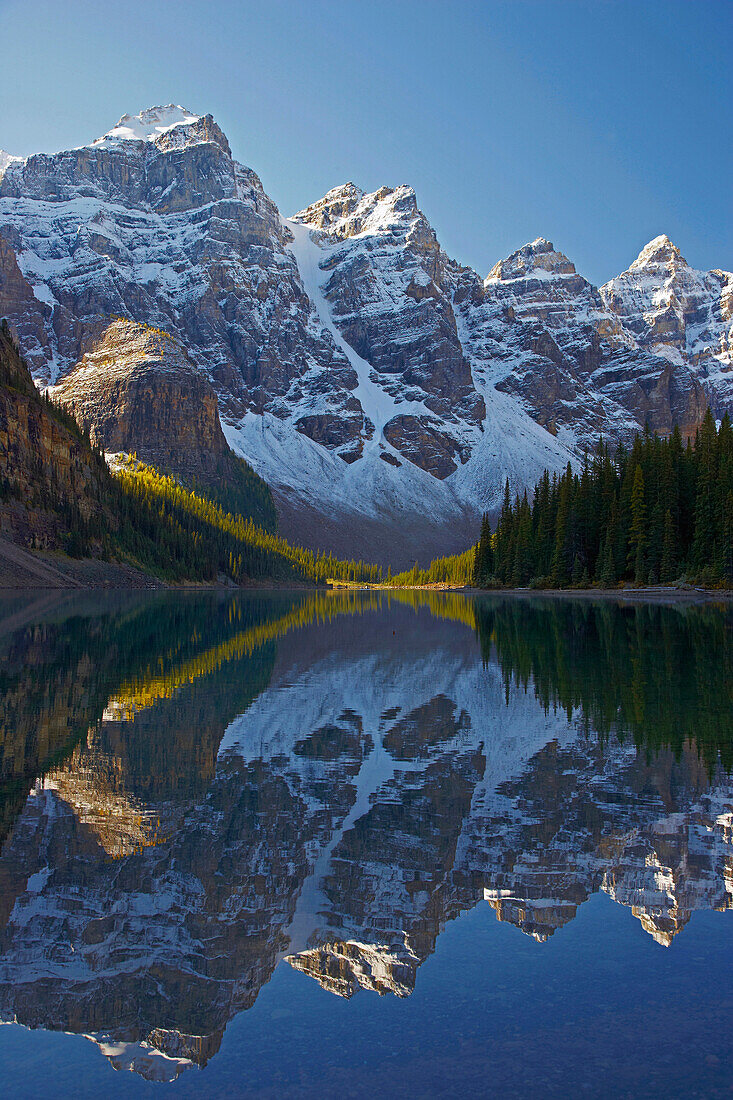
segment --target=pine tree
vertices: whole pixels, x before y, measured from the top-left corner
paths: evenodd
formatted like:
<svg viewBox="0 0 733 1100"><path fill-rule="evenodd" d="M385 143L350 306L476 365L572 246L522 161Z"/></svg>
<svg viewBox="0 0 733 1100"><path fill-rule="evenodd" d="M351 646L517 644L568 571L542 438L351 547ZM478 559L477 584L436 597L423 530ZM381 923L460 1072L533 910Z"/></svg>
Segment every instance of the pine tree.
<svg viewBox="0 0 733 1100"><path fill-rule="evenodd" d="M675 579L676 571L676 554L675 549L676 541L671 510L667 509L664 520L664 529L660 571L660 582L669 583Z"/></svg>
<svg viewBox="0 0 733 1100"><path fill-rule="evenodd" d="M709 407L698 433L695 449L697 472L694 517L694 531L692 551L692 562L697 571L701 571L710 565L714 556L715 525L716 467L716 444L717 440L715 424Z"/></svg>
<svg viewBox="0 0 733 1100"><path fill-rule="evenodd" d="M644 479L641 465L637 463L634 474L630 505L630 518L628 563L630 568L633 572L636 583L641 583L645 580L644 553L647 537L645 496L644 489Z"/></svg>
<svg viewBox="0 0 733 1100"><path fill-rule="evenodd" d="M568 531L570 519L570 498L572 482L572 474L570 464L568 464L566 471L559 483L557 512L555 528L555 543L553 551L551 578L553 584L559 586L567 584L569 578L568 557Z"/></svg>
<svg viewBox="0 0 733 1100"><path fill-rule="evenodd" d="M613 554L613 542L611 533L609 530L602 551L599 557L601 564L600 572L598 580L603 588L610 588L614 586L616 582L616 578Z"/></svg>
<svg viewBox="0 0 733 1100"><path fill-rule="evenodd" d="M482 519L479 542L476 548L472 581L474 587L486 587L493 570L493 555L491 529L488 514L484 513Z"/></svg>

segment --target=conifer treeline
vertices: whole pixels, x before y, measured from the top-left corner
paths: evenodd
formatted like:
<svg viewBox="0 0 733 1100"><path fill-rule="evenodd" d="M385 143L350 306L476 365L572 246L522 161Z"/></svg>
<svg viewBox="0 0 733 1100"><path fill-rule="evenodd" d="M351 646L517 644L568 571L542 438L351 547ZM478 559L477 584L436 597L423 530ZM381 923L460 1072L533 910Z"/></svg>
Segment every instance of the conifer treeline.
<svg viewBox="0 0 733 1100"><path fill-rule="evenodd" d="M392 576L390 567L385 583L396 588L405 587L413 587L425 585L445 584L458 587L471 585L474 569L475 546L462 553L432 560L427 569L421 569L416 561L411 569Z"/></svg>
<svg viewBox="0 0 733 1100"><path fill-rule="evenodd" d="M381 578L381 567L361 561L345 561L298 546L290 545L285 539L259 527L251 519L225 512L219 504L181 485L173 479L138 461L131 461L117 471L114 479L119 492L116 511L121 524L114 541L143 566L158 571L167 565L172 566L176 576L211 581L221 572L237 584L269 579L324 583L329 577L344 581L377 583Z"/></svg>
<svg viewBox="0 0 733 1100"><path fill-rule="evenodd" d="M621 582L640 584L668 583L680 579L710 585L729 585L733 580L733 429L726 413L718 429L709 409L693 440L684 445L678 428L666 439L647 432L636 436L631 448L620 447L613 453L602 440L591 458L587 456L580 474L568 467L560 477L544 472L530 500L526 492L511 499L508 482L496 530L492 534L488 517L484 517L475 556L473 582L476 587L531 586L540 588L589 585L612 587Z"/></svg>

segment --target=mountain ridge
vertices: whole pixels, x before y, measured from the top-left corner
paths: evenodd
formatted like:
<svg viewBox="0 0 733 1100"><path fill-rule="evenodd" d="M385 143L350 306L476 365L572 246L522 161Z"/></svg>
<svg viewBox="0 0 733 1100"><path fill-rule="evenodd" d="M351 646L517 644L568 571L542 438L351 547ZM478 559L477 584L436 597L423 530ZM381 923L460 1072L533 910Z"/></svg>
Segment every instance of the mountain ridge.
<svg viewBox="0 0 733 1100"><path fill-rule="evenodd" d="M497 510L506 477L517 491L532 485L546 467L557 472L598 438L628 439L646 423L664 434L676 420L685 435L695 431L709 402L718 416L733 403L730 381L733 274L693 271L657 237L646 248L642 309L638 309L638 266L596 289L543 237L517 250L482 276L448 257L408 185L366 193L351 182L338 186L288 219L281 215L253 171L234 160L226 138L212 117L170 105L125 116L101 138L77 149L10 162L0 177L0 313L8 317L38 382L64 381L95 348L113 315L168 331L215 390L226 441L272 485L288 536L301 524L312 527L312 544L383 560L390 532L405 532L396 566L420 558L461 548L473 539L479 513Z"/></svg>

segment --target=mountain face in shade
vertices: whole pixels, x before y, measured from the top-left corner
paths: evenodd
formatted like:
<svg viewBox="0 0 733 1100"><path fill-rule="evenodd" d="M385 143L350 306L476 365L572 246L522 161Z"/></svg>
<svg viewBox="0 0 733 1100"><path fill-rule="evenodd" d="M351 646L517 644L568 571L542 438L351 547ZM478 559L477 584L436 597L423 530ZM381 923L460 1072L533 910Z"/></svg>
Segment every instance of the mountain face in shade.
<svg viewBox="0 0 733 1100"><path fill-rule="evenodd" d="M226 138L212 117L171 105L124 116L107 134L87 146L51 155L0 159L0 314L7 315L38 382L55 385L93 420L102 384L85 396L78 364L95 360L117 318L133 323L123 358L131 363L138 354L133 325L143 324L168 333L215 394L229 444L271 483L279 502L283 531L334 549L378 557L391 533L397 559L413 560L416 543L426 555L466 545L481 510L496 508L507 476L516 489L532 486L545 467L560 469L599 437L626 439L648 422L657 431L694 431L710 401L718 414L730 407L731 274L693 272L666 238L653 240L628 271L599 290L582 277L569 259L542 237L497 263L485 279L445 255L410 186L384 187L368 195L349 182L287 220L282 217L253 171L234 160ZM106 397L98 414L109 425L110 404ZM140 371L158 371L143 356Z"/></svg>

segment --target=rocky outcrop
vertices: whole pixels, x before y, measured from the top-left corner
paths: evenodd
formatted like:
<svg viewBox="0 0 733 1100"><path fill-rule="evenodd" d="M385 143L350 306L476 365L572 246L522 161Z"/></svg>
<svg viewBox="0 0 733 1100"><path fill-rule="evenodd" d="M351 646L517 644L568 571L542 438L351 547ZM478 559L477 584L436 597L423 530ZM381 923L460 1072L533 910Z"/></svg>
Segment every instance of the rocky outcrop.
<svg viewBox="0 0 733 1100"><path fill-rule="evenodd" d="M665 234L648 243L628 270L602 286L600 292L606 305L634 336L639 346L669 361L672 367L691 366L704 389L706 399L718 417L733 410L733 273L716 270L703 272L692 269L676 247Z"/></svg>
<svg viewBox="0 0 733 1100"><path fill-rule="evenodd" d="M425 471L440 479L446 478L457 469L458 463L454 460L467 452L450 434L440 431L427 415L421 417L400 415L389 420L383 430L384 439L400 454ZM383 458L388 461L394 457L383 453Z"/></svg>
<svg viewBox="0 0 733 1100"><path fill-rule="evenodd" d="M175 339L167 333L138 323L115 318L94 341L80 362L53 390L53 396L71 411L96 445L109 452L136 452L140 458L156 466L191 475L213 473L228 448L219 423L217 399L212 387L201 375Z"/></svg>
<svg viewBox="0 0 733 1100"><path fill-rule="evenodd" d="M271 529L275 523L275 510L268 487L231 451L222 432L216 394L210 383L197 369L178 342L166 331L116 317L97 337L89 337L88 348L78 365L52 389L53 397L72 413L94 443L108 453L133 453L144 462L174 475L184 483L210 492L230 510L252 516L262 525Z"/></svg>

